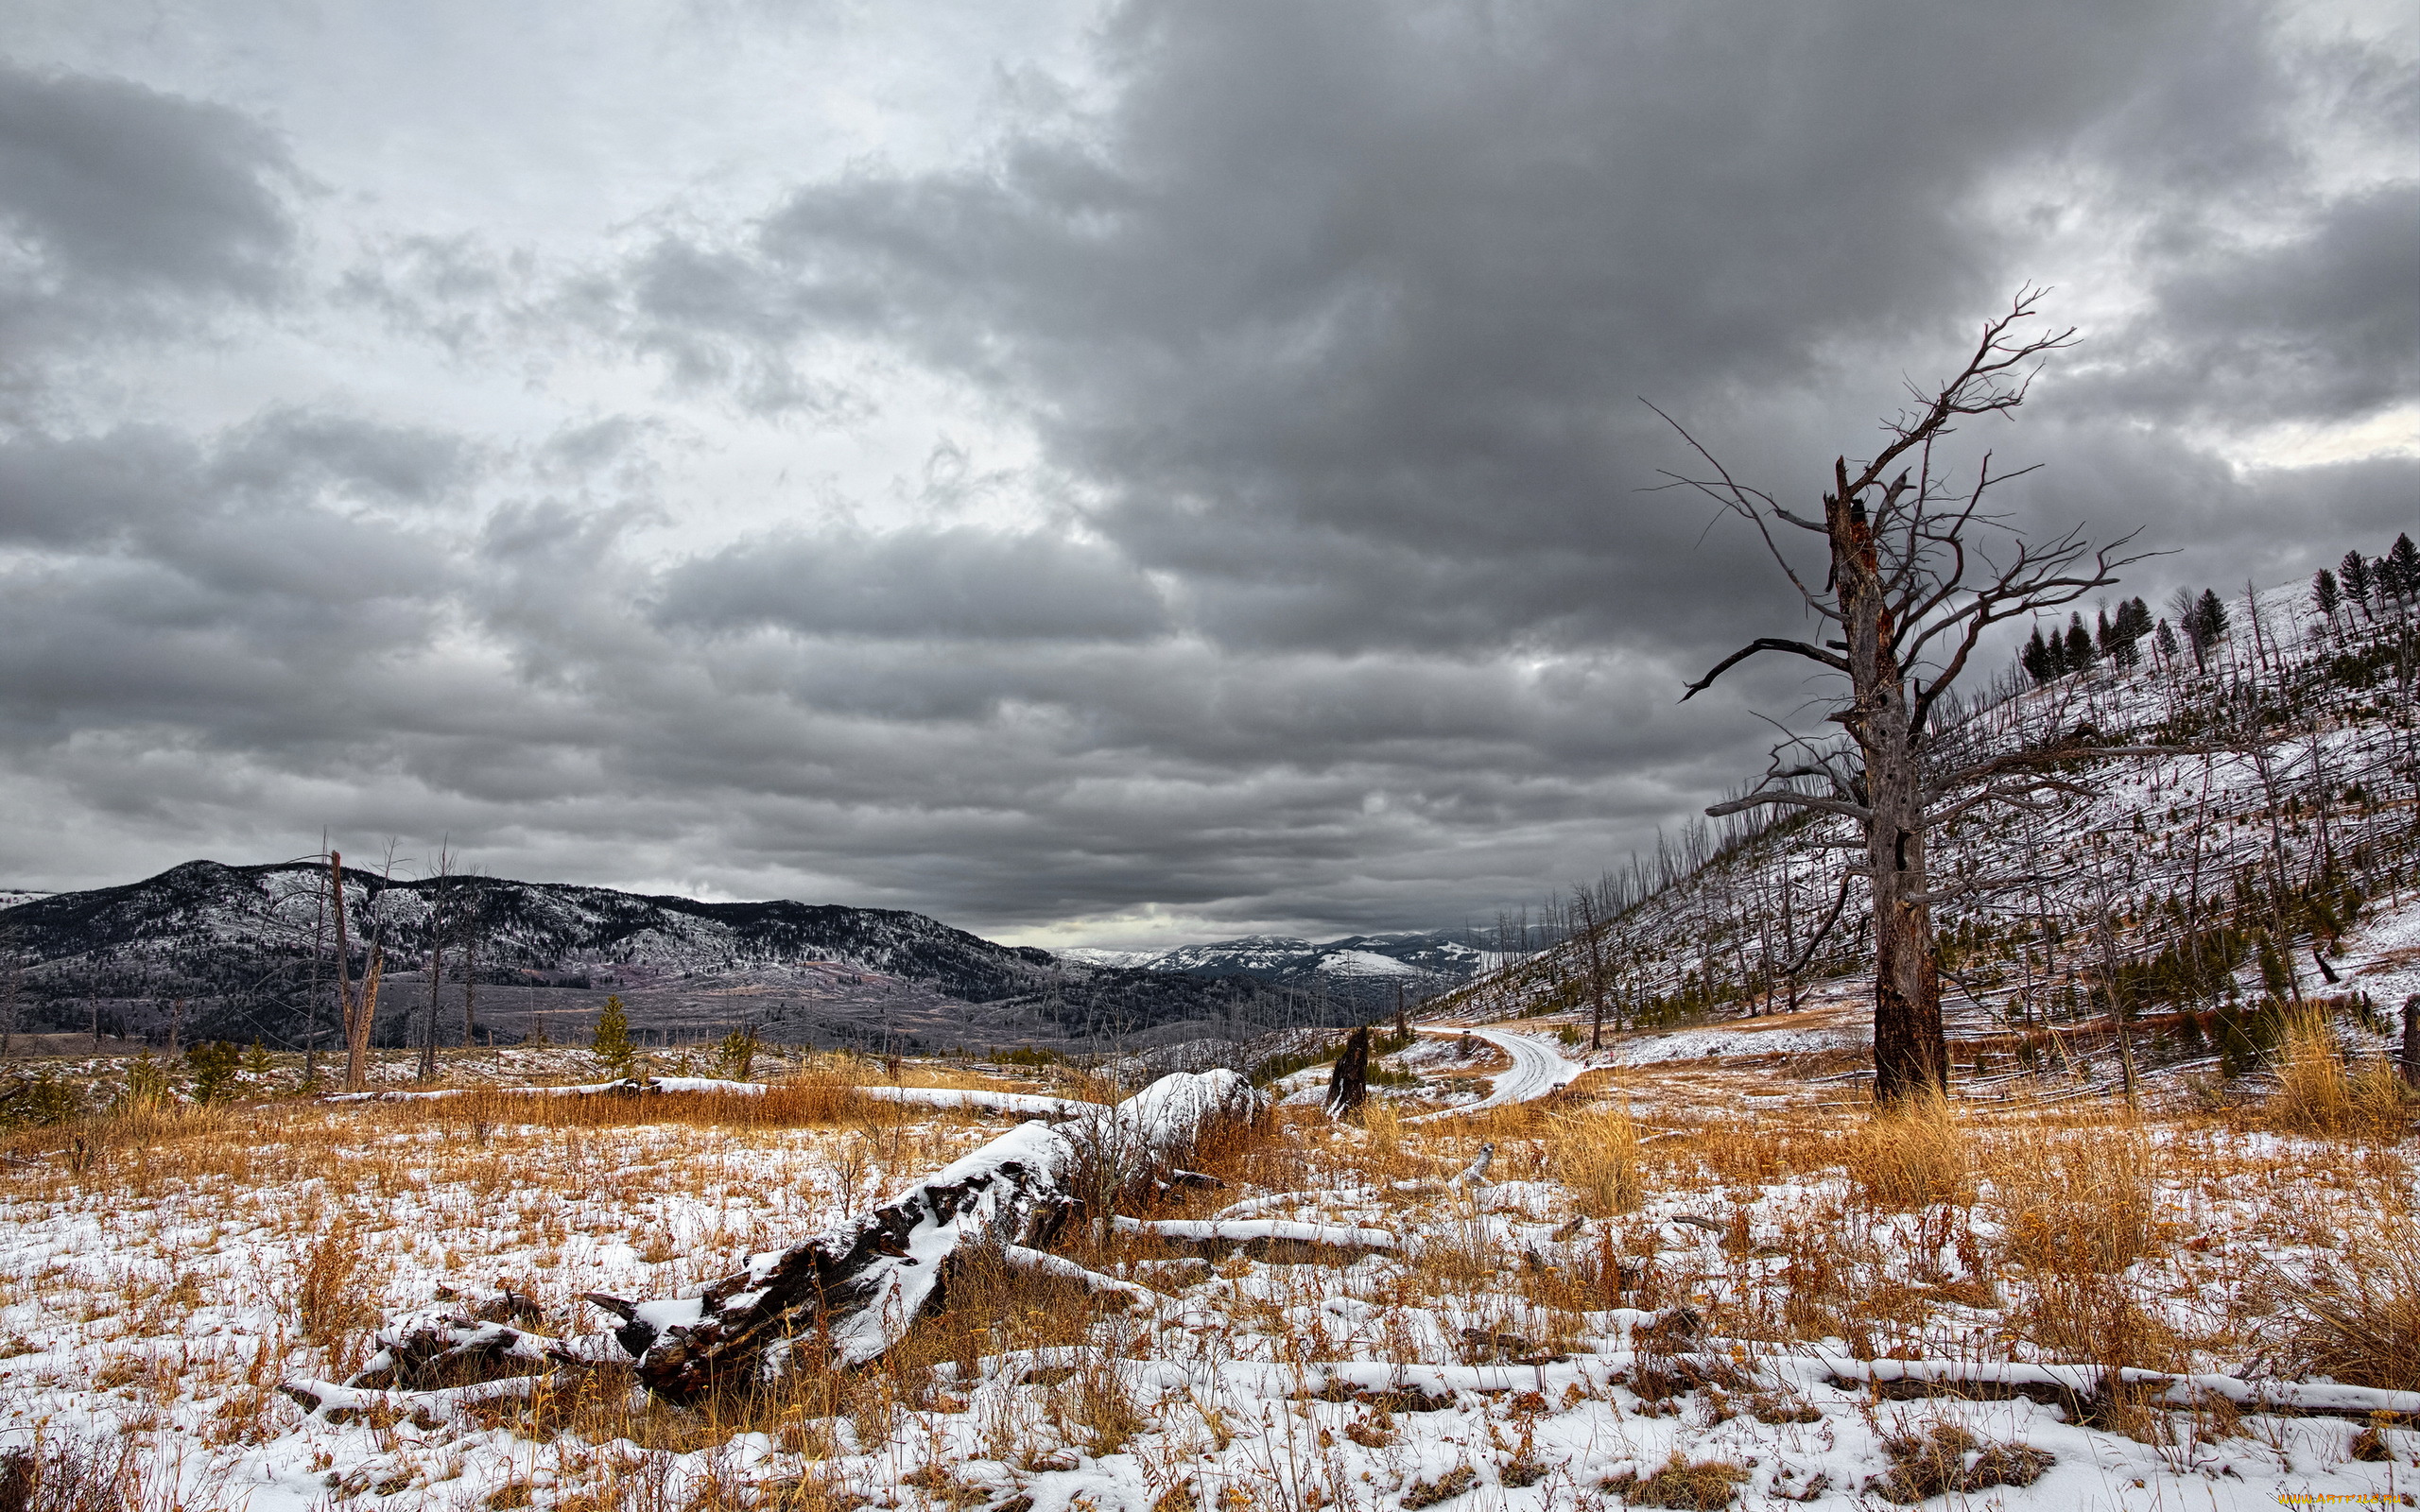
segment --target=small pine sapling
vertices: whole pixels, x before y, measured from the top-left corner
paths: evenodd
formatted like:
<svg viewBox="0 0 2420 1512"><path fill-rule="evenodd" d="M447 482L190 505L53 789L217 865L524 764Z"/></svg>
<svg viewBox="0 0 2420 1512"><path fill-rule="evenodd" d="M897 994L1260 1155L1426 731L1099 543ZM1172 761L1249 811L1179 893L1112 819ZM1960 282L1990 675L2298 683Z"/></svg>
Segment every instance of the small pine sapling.
<svg viewBox="0 0 2420 1512"><path fill-rule="evenodd" d="M608 997L599 1017L592 1041L591 1050L604 1065L618 1075L626 1075L636 1056L636 1048L630 1035L628 1018L621 998L616 994Z"/></svg>
<svg viewBox="0 0 2420 1512"><path fill-rule="evenodd" d="M753 1060L757 1052L757 1042L754 1027L749 1026L733 1030L718 1042L716 1064L718 1074L733 1080L748 1080L752 1076Z"/></svg>
<svg viewBox="0 0 2420 1512"><path fill-rule="evenodd" d="M218 1040L194 1046L185 1056L186 1066L192 1077L192 1093L198 1103L208 1104L224 1100L232 1094L240 1063L240 1053L230 1041Z"/></svg>

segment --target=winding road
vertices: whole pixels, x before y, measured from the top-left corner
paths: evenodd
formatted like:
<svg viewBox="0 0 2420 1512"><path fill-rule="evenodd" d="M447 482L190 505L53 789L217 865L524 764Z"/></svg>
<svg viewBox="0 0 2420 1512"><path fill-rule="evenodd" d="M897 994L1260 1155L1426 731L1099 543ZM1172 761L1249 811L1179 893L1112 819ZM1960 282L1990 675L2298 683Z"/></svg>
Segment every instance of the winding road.
<svg viewBox="0 0 2420 1512"><path fill-rule="evenodd" d="M1512 1066L1494 1078L1489 1095L1477 1103L1403 1120L1408 1125L1466 1115L1499 1107L1546 1097L1582 1074L1587 1068L1564 1058L1551 1040L1542 1037L1492 1028L1424 1029L1425 1033L1460 1035L1464 1032L1496 1046L1512 1057Z"/></svg>

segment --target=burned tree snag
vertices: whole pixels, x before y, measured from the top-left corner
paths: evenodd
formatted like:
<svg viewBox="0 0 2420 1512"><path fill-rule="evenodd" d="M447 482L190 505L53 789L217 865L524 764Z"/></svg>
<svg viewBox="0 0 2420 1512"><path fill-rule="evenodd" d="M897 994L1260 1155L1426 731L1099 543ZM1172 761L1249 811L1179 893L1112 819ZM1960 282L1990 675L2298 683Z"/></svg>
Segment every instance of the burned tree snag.
<svg viewBox="0 0 2420 1512"><path fill-rule="evenodd" d="M2103 747L2080 739L1977 760L1945 739L1936 715L1992 626L2075 601L2117 581L2126 538L2097 547L2074 530L2041 542L2016 535L1981 507L1987 490L2031 469L1995 472L1989 453L1963 485L1935 472L1934 450L1962 417L2005 414L2020 406L2038 362L2072 342L2072 331L2027 336L2017 328L2035 316L2041 291L2025 288L2005 314L1984 323L1979 340L1959 373L1885 424L1886 444L1861 466L1839 457L1816 519L1736 478L1684 429L1680 431L1712 475L1671 478L1752 524L1820 630L1811 641L1759 636L1686 688L1685 702L1739 662L1768 651L1806 659L1842 681L1824 718L1845 732L1841 744L1793 735L1777 747L1757 789L1706 811L1715 816L1773 807L1840 816L1858 827L1862 855L1850 872L1869 882L1875 960L1875 1094L1883 1105L1946 1091L1948 1060L1941 1016L1941 967L1930 910L1946 897L1988 894L2010 880L1967 878L1943 889L1927 871L1929 832L1988 803L2031 808L2048 791L2082 791L2059 767L2115 757L2174 754L2208 747ZM1783 525L1822 537L1825 576L1801 570L1775 537Z"/></svg>
<svg viewBox="0 0 2420 1512"><path fill-rule="evenodd" d="M1347 1121L1357 1118L1368 1095L1368 1068L1372 1038L1366 1025L1352 1033L1331 1073L1324 1104L1325 1112L1331 1120Z"/></svg>

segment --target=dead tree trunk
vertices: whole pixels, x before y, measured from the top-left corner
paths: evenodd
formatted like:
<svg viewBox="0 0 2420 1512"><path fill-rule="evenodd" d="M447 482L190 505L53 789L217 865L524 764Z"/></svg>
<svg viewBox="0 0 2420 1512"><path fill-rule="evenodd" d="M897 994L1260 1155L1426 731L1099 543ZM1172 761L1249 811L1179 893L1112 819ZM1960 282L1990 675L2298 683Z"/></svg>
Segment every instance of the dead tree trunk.
<svg viewBox="0 0 2420 1512"><path fill-rule="evenodd" d="M1580 933L1584 951L1591 1008L1590 1051L1601 1050L1606 1003L1603 929L1611 913L1601 884L1595 891L1585 886L1576 889L1576 902L1580 917Z"/></svg>
<svg viewBox="0 0 2420 1512"><path fill-rule="evenodd" d="M1870 880L1876 947L1875 1049L1877 1102L1890 1103L1947 1087L1946 1051L1941 1017L1940 984L1927 890L1923 783L1901 665L1893 648L1896 627L1872 521L1842 463L1836 465L1836 490L1824 499L1824 520L1853 695L1840 720L1860 747L1868 814L1864 827L1866 871Z"/></svg>
<svg viewBox="0 0 2420 1512"><path fill-rule="evenodd" d="M329 889L332 902L336 948L336 979L341 1028L346 1047L345 1087L348 1091L358 1091L366 1087L365 1055L367 1035L355 1036L357 1007L351 985L348 928L340 852L329 850Z"/></svg>
<svg viewBox="0 0 2420 1512"><path fill-rule="evenodd" d="M1371 1045L1370 1030L1364 1026L1353 1032L1330 1074L1324 1106L1327 1116L1333 1121L1346 1121L1357 1118L1368 1095L1368 1067Z"/></svg>

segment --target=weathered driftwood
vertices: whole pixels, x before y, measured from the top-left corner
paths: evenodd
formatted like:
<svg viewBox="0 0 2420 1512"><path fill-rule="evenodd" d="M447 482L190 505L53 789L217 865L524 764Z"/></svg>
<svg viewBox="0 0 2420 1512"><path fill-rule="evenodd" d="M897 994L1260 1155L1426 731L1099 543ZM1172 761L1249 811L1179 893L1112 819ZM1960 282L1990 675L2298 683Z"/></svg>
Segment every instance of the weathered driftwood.
<svg viewBox="0 0 2420 1512"><path fill-rule="evenodd" d="M1084 1198L1104 1205L1120 1193L1149 1189L1219 1124L1255 1117L1263 1103L1243 1078L1231 1071L1165 1076L1127 1101L1058 1125L1026 1123L876 1207L786 1249L753 1255L743 1268L685 1297L637 1303L596 1294L587 1298L622 1319L614 1335L635 1361L639 1382L670 1400L686 1400L717 1386L778 1375L797 1349L814 1351L843 1365L860 1364L884 1354L938 1299L954 1257L968 1246L988 1244L1044 1249Z"/></svg>

